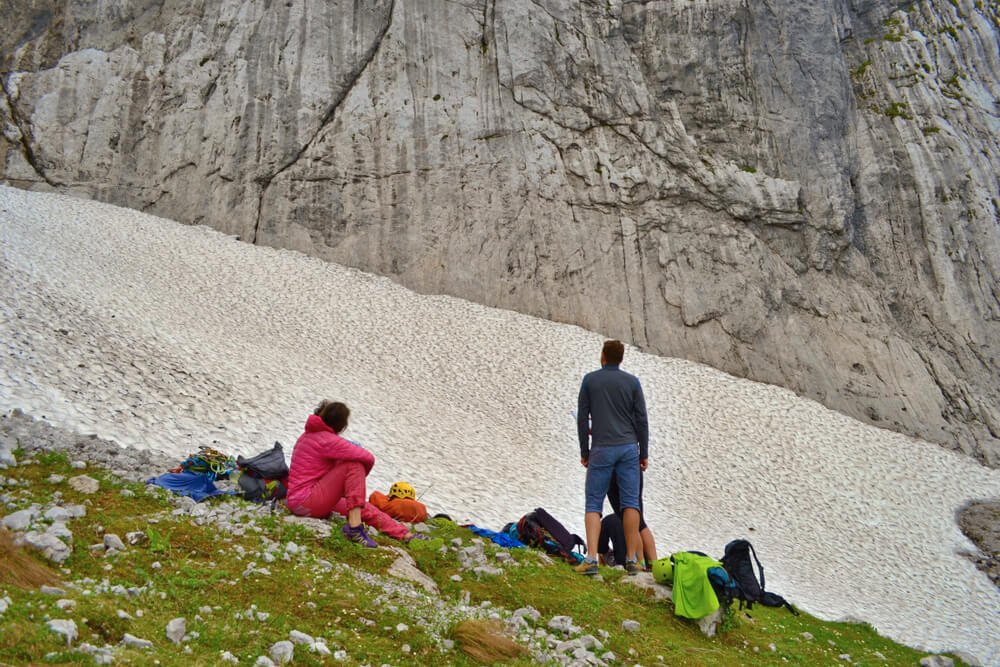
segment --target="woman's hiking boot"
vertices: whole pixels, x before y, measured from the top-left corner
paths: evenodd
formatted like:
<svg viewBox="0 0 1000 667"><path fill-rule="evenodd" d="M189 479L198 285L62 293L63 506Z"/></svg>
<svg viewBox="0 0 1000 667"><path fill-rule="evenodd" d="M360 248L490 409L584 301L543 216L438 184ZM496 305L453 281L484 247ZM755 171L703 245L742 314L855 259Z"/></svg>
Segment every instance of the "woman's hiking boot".
<svg viewBox="0 0 1000 667"><path fill-rule="evenodd" d="M591 576L598 574L598 562L585 560L574 567L574 571L579 574Z"/></svg>
<svg viewBox="0 0 1000 667"><path fill-rule="evenodd" d="M368 548L377 548L377 544L366 532L363 525L352 527L346 523L341 528L342 533L349 541L358 543Z"/></svg>

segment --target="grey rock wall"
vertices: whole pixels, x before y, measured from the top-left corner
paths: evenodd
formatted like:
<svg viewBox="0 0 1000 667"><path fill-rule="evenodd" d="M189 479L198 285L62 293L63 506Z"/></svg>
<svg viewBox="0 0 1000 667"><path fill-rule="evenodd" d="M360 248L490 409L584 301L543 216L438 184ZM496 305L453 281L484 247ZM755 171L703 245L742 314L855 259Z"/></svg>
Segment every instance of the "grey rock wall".
<svg viewBox="0 0 1000 667"><path fill-rule="evenodd" d="M290 248L390 276L421 292L441 292L599 330L655 352L702 361L735 374L782 385L860 419L957 448L994 467L1000 464L1000 12L995 4L968 0L897 1L693 0L682 2L604 0L158 1L8 0L0 48L3 88L0 178L26 188L53 188L220 229L250 242Z"/></svg>

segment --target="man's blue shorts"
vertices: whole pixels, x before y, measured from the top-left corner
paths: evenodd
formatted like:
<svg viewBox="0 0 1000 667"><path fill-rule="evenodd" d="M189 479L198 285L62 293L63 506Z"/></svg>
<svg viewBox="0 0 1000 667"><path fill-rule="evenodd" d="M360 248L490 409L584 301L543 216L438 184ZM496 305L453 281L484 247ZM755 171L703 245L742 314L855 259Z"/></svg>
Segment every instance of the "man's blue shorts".
<svg viewBox="0 0 1000 667"><path fill-rule="evenodd" d="M617 473L622 509L630 507L639 510L640 467L639 462L639 448L637 443L620 445L591 447L586 476L585 491L586 512L602 513L604 500L608 490L612 474Z"/></svg>

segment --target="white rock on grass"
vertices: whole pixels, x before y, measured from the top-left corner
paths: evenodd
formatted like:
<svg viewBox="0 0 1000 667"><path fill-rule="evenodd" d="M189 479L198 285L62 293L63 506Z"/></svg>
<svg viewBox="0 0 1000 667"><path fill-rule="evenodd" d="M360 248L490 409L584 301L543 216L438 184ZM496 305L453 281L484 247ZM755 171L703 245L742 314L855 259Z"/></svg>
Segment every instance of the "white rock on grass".
<svg viewBox="0 0 1000 667"><path fill-rule="evenodd" d="M122 642L125 646L133 648L145 649L149 649L153 647L153 643L151 641L137 637L125 632Z"/></svg>
<svg viewBox="0 0 1000 667"><path fill-rule="evenodd" d="M572 634L579 629L573 625L572 618L568 616L554 616L547 624L549 629L561 632L566 635Z"/></svg>
<svg viewBox="0 0 1000 667"><path fill-rule="evenodd" d="M104 535L104 547L109 550L123 551L125 549L125 545L119 536L115 534L108 533Z"/></svg>
<svg viewBox="0 0 1000 667"><path fill-rule="evenodd" d="M227 650L221 652L220 656L220 660L230 663L237 664L239 663L239 659L233 654Z"/></svg>
<svg viewBox="0 0 1000 667"><path fill-rule="evenodd" d="M346 661L348 658L348 653L344 650L338 650L333 653L334 660L341 661Z"/></svg>
<svg viewBox="0 0 1000 667"><path fill-rule="evenodd" d="M640 627L640 623L634 620L627 619L622 622L622 629L627 632L634 633L639 631Z"/></svg>
<svg viewBox="0 0 1000 667"><path fill-rule="evenodd" d="M0 598L0 614L2 614L11 606L12 602L8 595L3 597L4 598Z"/></svg>
<svg viewBox="0 0 1000 667"><path fill-rule="evenodd" d="M265 656L259 656L255 662L253 667L276 667L275 663L269 657Z"/></svg>
<svg viewBox="0 0 1000 667"><path fill-rule="evenodd" d="M66 640L68 646L78 638L77 627L73 620L63 619L54 619L47 622L47 627L52 631L63 636Z"/></svg>
<svg viewBox="0 0 1000 667"><path fill-rule="evenodd" d="M53 535L45 533L30 532L24 535L24 541L27 545L36 550L41 552L45 557L54 562L61 563L67 559L71 554L70 548L58 538Z"/></svg>
<svg viewBox="0 0 1000 667"><path fill-rule="evenodd" d="M69 479L68 483L71 488L81 493L88 494L96 493L99 489L99 481L87 475L79 475Z"/></svg>
<svg viewBox="0 0 1000 667"><path fill-rule="evenodd" d="M323 640L318 640L309 645L310 650L315 653L325 656L331 655L331 651Z"/></svg>
<svg viewBox="0 0 1000 667"><path fill-rule="evenodd" d="M76 606L76 601L71 599L58 599L55 604L58 608L65 611L74 609Z"/></svg>
<svg viewBox="0 0 1000 667"><path fill-rule="evenodd" d="M17 463L16 459L11 450L10 446L6 443L0 443L0 468L16 467Z"/></svg>
<svg viewBox="0 0 1000 667"><path fill-rule="evenodd" d="M176 644L180 644L186 633L186 620L182 617L172 619L166 626L165 633L169 640Z"/></svg>
<svg viewBox="0 0 1000 667"><path fill-rule="evenodd" d="M82 517L86 515L86 509L83 505L75 504L77 505L60 506L58 505L51 508L44 513L44 518L53 521L65 521L74 518Z"/></svg>
<svg viewBox="0 0 1000 667"><path fill-rule="evenodd" d="M51 484L61 484L67 478L63 475L56 474L52 474L45 480Z"/></svg>
<svg viewBox="0 0 1000 667"><path fill-rule="evenodd" d="M313 637L307 634L293 629L289 634L289 639L296 644L312 644L316 641Z"/></svg>
<svg viewBox="0 0 1000 667"><path fill-rule="evenodd" d="M39 515L38 510L34 509L24 509L12 513L2 518L2 523L4 527L13 532L19 532L27 530L33 520Z"/></svg>
<svg viewBox="0 0 1000 667"><path fill-rule="evenodd" d="M929 655L920 659L919 663L920 667L954 667L954 660L946 656L938 655Z"/></svg>
<svg viewBox="0 0 1000 667"><path fill-rule="evenodd" d="M294 656L294 646L291 641L283 640L272 645L269 651L270 657L278 664L285 664L291 662Z"/></svg>
<svg viewBox="0 0 1000 667"><path fill-rule="evenodd" d="M65 595L65 591L60 588L46 585L42 585L39 590L42 594L56 596L61 596Z"/></svg>

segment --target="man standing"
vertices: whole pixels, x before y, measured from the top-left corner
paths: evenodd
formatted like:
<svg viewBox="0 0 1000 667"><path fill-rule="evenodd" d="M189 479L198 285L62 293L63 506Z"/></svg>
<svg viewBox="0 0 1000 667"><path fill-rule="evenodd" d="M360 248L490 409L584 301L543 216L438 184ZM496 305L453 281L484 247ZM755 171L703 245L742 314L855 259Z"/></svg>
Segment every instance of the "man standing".
<svg viewBox="0 0 1000 667"><path fill-rule="evenodd" d="M625 568L629 575L638 573L637 556L641 551L639 498L640 471L645 471L648 464L648 422L644 395L638 378L618 368L624 356L624 344L616 339L604 342L601 354L601 369L587 374L581 383L577 415L581 462L587 469L585 491L585 522L588 556L575 570L581 574L593 575L598 573L597 554L604 498L608 491L612 474L616 474L618 479L627 552Z"/></svg>

